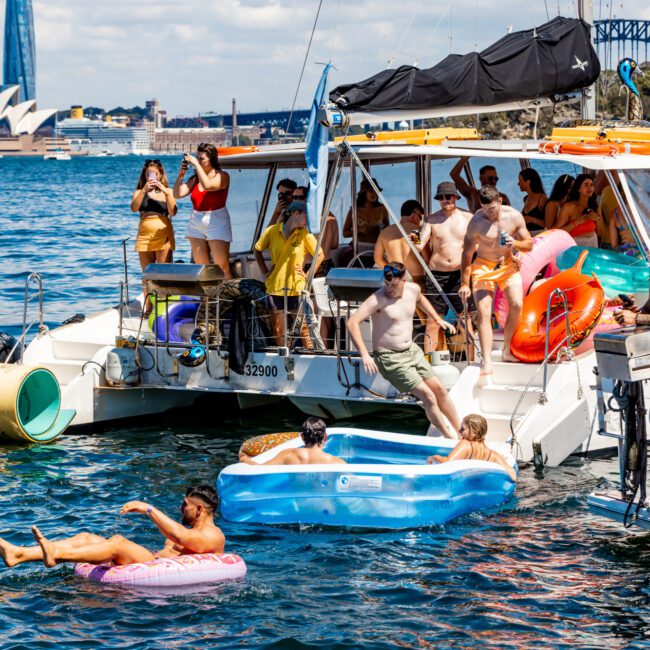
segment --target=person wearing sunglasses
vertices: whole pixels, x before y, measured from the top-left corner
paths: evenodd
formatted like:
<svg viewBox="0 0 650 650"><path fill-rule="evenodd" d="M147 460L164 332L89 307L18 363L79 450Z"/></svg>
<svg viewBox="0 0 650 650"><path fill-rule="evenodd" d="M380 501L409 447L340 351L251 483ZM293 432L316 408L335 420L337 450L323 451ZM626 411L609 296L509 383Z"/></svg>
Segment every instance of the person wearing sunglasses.
<svg viewBox="0 0 650 650"><path fill-rule="evenodd" d="M281 216L288 206L293 200L293 194L297 187L297 182L287 178L279 181L276 186L277 194L277 202L269 222L269 226L275 225L280 220Z"/></svg>
<svg viewBox="0 0 650 650"><path fill-rule="evenodd" d="M458 294L461 283L460 271L463 242L472 214L457 207L456 203L459 197L456 186L452 181L438 183L435 199L439 201L440 210L427 217L420 233L420 244L414 242L418 251L430 251L429 262L429 269L459 316L467 309L474 311L475 307L470 297L468 306L463 303ZM426 279L425 292L437 312L446 314L449 306L427 275ZM439 326L434 319L427 319L424 347L425 352L430 352L439 348ZM472 328L469 321L468 329Z"/></svg>
<svg viewBox="0 0 650 650"><path fill-rule="evenodd" d="M220 267L226 279L233 278L230 266L230 243L232 239L232 230L230 216L226 205L230 184L229 174L221 169L217 149L213 144L203 143L198 145L196 157L188 154L184 155L174 186L174 195L177 199L190 195L193 208L185 235L191 244L193 260L198 264L214 264ZM184 177L190 167L194 167L194 173L186 182Z"/></svg>
<svg viewBox="0 0 650 650"><path fill-rule="evenodd" d="M453 334L455 330L453 326L442 319L415 283L408 281L405 266L399 262L391 261L383 266L384 280L383 287L368 297L348 319L348 331L356 348L359 352L365 374L373 375L378 372L401 392L412 394L422 402L427 417L432 426L447 438L457 438L460 424L457 412L446 390L436 376L432 367L427 361L421 348L413 342L413 321L416 309L420 309L428 318L436 320L439 326ZM369 317L372 321L372 338L373 356L369 352L361 335L360 326Z"/></svg>
<svg viewBox="0 0 650 650"><path fill-rule="evenodd" d="M171 218L176 215L177 207L173 192L169 185L162 163L157 159L149 159L144 162L137 185L132 197L131 208L132 212L139 212L140 217L135 249L138 253L142 271L151 263L171 263L175 246L174 231ZM148 298L143 308L146 316L151 310L152 306ZM146 296L146 284L143 280L143 291Z"/></svg>
<svg viewBox="0 0 650 650"><path fill-rule="evenodd" d="M461 260L461 286L458 292L462 300L468 300L472 293L478 312L478 329L482 358L481 378L484 382L492 372L492 306L497 285L502 290L509 306L509 310L504 330L503 361L517 361L510 351L510 341L520 318L523 300L522 280L514 253L530 251L534 245L526 226L523 215L512 207L503 205L498 190L492 186L483 186L478 193L482 207L471 219L465 236Z"/></svg>
<svg viewBox="0 0 650 650"><path fill-rule="evenodd" d="M265 281L267 296L267 306L269 310L273 335L278 346L284 346L284 324L285 290L287 308L293 316L298 311L300 296L306 285L305 259L310 255L317 270L323 259L322 251L313 259L316 252L317 240L307 229L307 220L306 203L298 201L290 203L284 212L280 223L270 226L264 231L254 247L254 256ZM314 348L303 318L303 329L301 333L304 347L309 350ZM272 266L270 270L263 255L267 249L270 253Z"/></svg>
<svg viewBox="0 0 650 650"><path fill-rule="evenodd" d="M468 203L469 210L473 213L480 209L481 205L478 194L478 189L466 182L462 175L462 170L469 161L469 157L461 157L459 161L451 170L450 175L460 192L466 199ZM479 187L490 186L495 188L499 179L496 168L491 165L483 165L479 171ZM499 192L503 205L509 206L511 204L506 194Z"/></svg>

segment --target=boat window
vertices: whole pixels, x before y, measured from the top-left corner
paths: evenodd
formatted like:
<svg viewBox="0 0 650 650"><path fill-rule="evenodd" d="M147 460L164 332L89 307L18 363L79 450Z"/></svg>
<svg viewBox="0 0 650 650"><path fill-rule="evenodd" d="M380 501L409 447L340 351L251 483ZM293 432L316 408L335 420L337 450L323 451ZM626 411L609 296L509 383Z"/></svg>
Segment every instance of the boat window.
<svg viewBox="0 0 650 650"><path fill-rule="evenodd" d="M401 163L383 164L373 164L370 170L372 177L376 179L382 188L382 194L386 202L399 220L401 205L407 200L417 198L416 187L415 162L399 162Z"/></svg>
<svg viewBox="0 0 650 650"><path fill-rule="evenodd" d="M231 244L231 253L247 252L251 250L256 226L265 186L269 172L268 168L248 168L246 169L227 169L230 176L230 186L227 205L231 218L233 240Z"/></svg>
<svg viewBox="0 0 650 650"><path fill-rule="evenodd" d="M382 190L382 196L398 219L402 203L411 198L416 198L415 189L415 162L404 162L392 164L373 164L370 170L371 176L375 178ZM335 194L331 209L337 218L339 225L342 242L351 240L342 236L344 222L351 207L350 176L349 167L346 167L341 174L341 178ZM358 190L363 176L360 170L356 169L356 181L355 186Z"/></svg>
<svg viewBox="0 0 650 650"><path fill-rule="evenodd" d="M650 170L644 169L639 169L635 170L625 170L625 176L627 181L637 209L642 221L645 232L650 232Z"/></svg>
<svg viewBox="0 0 650 650"><path fill-rule="evenodd" d="M557 160L541 161L543 160L531 160L529 165L539 173L544 189L545 195L550 196L556 181L561 175L568 174L575 178L579 174L583 172L581 167L565 161ZM518 191L517 187L517 192L521 198L519 202L513 201L513 206L520 210L523 205L526 196Z"/></svg>

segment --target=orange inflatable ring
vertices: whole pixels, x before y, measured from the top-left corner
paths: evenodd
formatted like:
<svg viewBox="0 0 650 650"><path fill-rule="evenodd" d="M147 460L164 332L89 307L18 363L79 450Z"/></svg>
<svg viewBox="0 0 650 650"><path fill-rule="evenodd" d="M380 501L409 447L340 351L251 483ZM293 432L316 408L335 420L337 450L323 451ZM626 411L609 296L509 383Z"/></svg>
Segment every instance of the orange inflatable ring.
<svg viewBox="0 0 650 650"><path fill-rule="evenodd" d="M575 347L587 337L599 321L605 305L604 291L596 277L582 274L581 268L588 251L583 251L577 261L575 266L562 272L536 288L524 299L521 319L511 341L511 353L523 362L537 363L544 360L545 352L546 318L548 299L555 288L562 289L567 298L569 310L570 347ZM549 330L549 351L554 350L566 336L565 317L553 321ZM551 318L563 312L563 302L558 298L551 303ZM551 358L556 358L558 350Z"/></svg>
<svg viewBox="0 0 650 650"><path fill-rule="evenodd" d="M279 445L298 437L301 432L281 432L256 436L248 439L242 445L241 450L249 456L254 457Z"/></svg>
<svg viewBox="0 0 650 650"><path fill-rule="evenodd" d="M650 155L650 143L634 142L609 142L599 141L577 142L572 143L568 142L554 142L550 141L539 144L539 151L542 153L560 153L578 155L600 155L611 156L617 154L627 154Z"/></svg>
<svg viewBox="0 0 650 650"><path fill-rule="evenodd" d="M540 143L539 150L542 153L558 153L578 155L599 155L612 156L619 152L618 147L612 143L590 142L578 142L574 143L564 142L549 142Z"/></svg>
<svg viewBox="0 0 650 650"><path fill-rule="evenodd" d="M226 156L250 153L258 151L258 146L232 146L230 147L224 147L218 148L218 156Z"/></svg>

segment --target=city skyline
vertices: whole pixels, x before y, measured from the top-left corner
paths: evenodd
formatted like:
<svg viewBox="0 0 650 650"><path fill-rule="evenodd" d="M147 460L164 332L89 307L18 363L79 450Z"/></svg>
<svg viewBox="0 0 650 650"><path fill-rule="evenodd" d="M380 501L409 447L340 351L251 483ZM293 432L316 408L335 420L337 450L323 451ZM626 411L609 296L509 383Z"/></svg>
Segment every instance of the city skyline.
<svg viewBox="0 0 650 650"><path fill-rule="evenodd" d="M218 3L164 0L113 0L94 6L84 0L61 0L54 6L43 0L33 0L36 48L37 101L63 110L74 104L105 107L144 105L147 98L157 97L170 116L230 112L232 97L237 98L238 109L244 112L290 109L318 6L318 0L222 0ZM576 15L573 2L548 3L538 0L524 7L514 0L504 0L496 13L477 0L461 0L428 7L420 0L404 0L400 3L361 1L353 5L324 0L295 107L308 107L322 69L320 63L331 60L337 68L330 76L330 86L357 81L390 66L416 63L421 67L431 67L450 52L463 53L488 46L508 31L529 28L558 14ZM594 6L594 19L614 16L650 19L650 7L638 0L614 6L604 2ZM0 15L4 15L7 0L0 0Z"/></svg>

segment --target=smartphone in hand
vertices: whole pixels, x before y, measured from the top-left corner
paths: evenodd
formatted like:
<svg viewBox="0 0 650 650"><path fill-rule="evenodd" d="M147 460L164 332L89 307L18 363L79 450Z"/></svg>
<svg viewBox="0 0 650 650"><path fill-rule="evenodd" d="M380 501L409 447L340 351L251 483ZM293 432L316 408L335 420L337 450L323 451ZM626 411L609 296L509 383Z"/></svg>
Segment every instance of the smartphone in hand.
<svg viewBox="0 0 650 650"><path fill-rule="evenodd" d="M635 304L634 300L627 295L620 293L622 294L618 294L618 298L620 299L623 304L624 308L628 309L634 305Z"/></svg>

